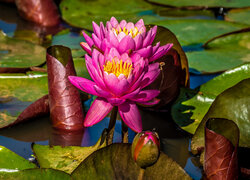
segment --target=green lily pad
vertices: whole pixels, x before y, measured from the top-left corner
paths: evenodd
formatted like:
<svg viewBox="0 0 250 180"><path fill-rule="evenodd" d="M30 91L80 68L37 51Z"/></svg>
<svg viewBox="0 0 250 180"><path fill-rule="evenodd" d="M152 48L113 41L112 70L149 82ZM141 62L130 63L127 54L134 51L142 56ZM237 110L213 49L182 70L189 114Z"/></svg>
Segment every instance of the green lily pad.
<svg viewBox="0 0 250 180"><path fill-rule="evenodd" d="M74 59L73 58L75 67L77 75L78 76L83 77L88 79L92 79L91 78L86 67L85 63L85 59L83 58L75 58Z"/></svg>
<svg viewBox="0 0 250 180"><path fill-rule="evenodd" d="M191 19L182 19L178 20L167 20L155 22L153 23L167 28L171 30L176 36L178 40L182 46L193 45L199 45L206 42L207 41L212 38L219 35L246 27L246 25L239 24L222 21L216 20L211 20Z"/></svg>
<svg viewBox="0 0 250 180"><path fill-rule="evenodd" d="M1 31L0 32L0 67L15 67L22 68L34 66L37 66L45 62L46 51L45 50L42 46L36 45L27 41L17 39L13 38L10 38L7 36Z"/></svg>
<svg viewBox="0 0 250 180"><path fill-rule="evenodd" d="M250 19L248 18L250 15L250 8L245 8L247 9L233 9L228 12L225 16L225 20L233 22L238 22L243 23L249 25L250 25Z"/></svg>
<svg viewBox="0 0 250 180"><path fill-rule="evenodd" d="M35 168L37 169L16 170L8 169L0 169L0 179L17 180L22 180L26 179L33 180L69 180L71 179L70 175L64 172L52 169L41 169Z"/></svg>
<svg viewBox="0 0 250 180"><path fill-rule="evenodd" d="M199 71L203 73L214 73L224 71L245 63L250 61L249 57L250 55L250 47L249 45L250 33L249 29L247 32L235 33L220 37L213 40L208 43L206 47L203 51L199 51L187 52L186 54L188 58L190 67Z"/></svg>
<svg viewBox="0 0 250 180"><path fill-rule="evenodd" d="M171 113L174 120L181 128L193 135L195 131L211 105L216 97L225 90L233 86L239 82L244 79L250 78L250 63L247 64L243 65L227 71L218 76L204 84L194 90L190 89L181 89L181 93L173 106L172 105Z"/></svg>
<svg viewBox="0 0 250 180"><path fill-rule="evenodd" d="M142 18L144 19L145 23L151 23L152 21L159 20L160 17L156 16L153 11L156 7L142 0L132 0L124 2L123 0L116 0L118 1L108 0L104 1L100 0L91 1L85 0L65 0L61 2L60 7L62 14L63 19L72 25L86 29L92 30L92 20L99 24L100 21L106 22L113 16L120 20L125 19L128 21L134 22Z"/></svg>
<svg viewBox="0 0 250 180"><path fill-rule="evenodd" d="M229 0L231 1L225 0L219 0L221 1L213 0L206 1L202 0L195 0L197 1L189 0L167 0L169 1L163 0L147 0L152 3L156 3L162 5L178 7L184 7L193 6L209 8L218 7L235 8L246 7L250 6L250 2L247 0Z"/></svg>
<svg viewBox="0 0 250 180"><path fill-rule="evenodd" d="M47 94L48 93L47 76L46 74L39 74L36 75L31 73L27 75L21 74L0 74L0 90L1 88L0 95L0 128L8 126L8 125L13 123L21 112L32 102Z"/></svg>
<svg viewBox="0 0 250 180"><path fill-rule="evenodd" d="M134 161L131 154L131 144L113 144L95 152L82 162L75 170L71 175L73 179L80 179L84 177L84 179L100 179L101 176L103 180L104 179L164 179L174 179L178 180L191 179L181 167L169 157L163 153L161 153L159 158L157 162L153 165L145 169L141 169Z"/></svg>
<svg viewBox="0 0 250 180"><path fill-rule="evenodd" d="M250 123L249 121L250 117L250 90L249 92L250 86L250 78L243 80L234 86L226 90L219 95L215 100L207 113L200 124L195 133L192 139L191 146L192 152L196 153L204 147L204 126L206 122L209 118L220 118L229 119L235 122L238 126L240 131L240 135L239 146L242 147L250 147L250 133L249 129Z"/></svg>
<svg viewBox="0 0 250 180"><path fill-rule="evenodd" d="M21 170L33 168L36 168L36 165L32 163L20 156L8 149L3 146L0 146L0 175L1 173L1 169L10 169ZM1 174L0 176L1 178Z"/></svg>
<svg viewBox="0 0 250 180"><path fill-rule="evenodd" d="M103 133L103 134L96 144L93 146L88 147L70 146L63 147L59 146L52 146L35 144L32 148L40 167L45 168L51 168L63 171L70 174L79 164L91 154L95 151L106 146L106 132Z"/></svg>
<svg viewBox="0 0 250 180"><path fill-rule="evenodd" d="M27 101L31 102L36 100L45 95L48 94L47 75L48 74L33 74L31 73L27 75L21 74L0 74L0 89L1 89L0 93L0 97L15 97L19 99L21 101Z"/></svg>

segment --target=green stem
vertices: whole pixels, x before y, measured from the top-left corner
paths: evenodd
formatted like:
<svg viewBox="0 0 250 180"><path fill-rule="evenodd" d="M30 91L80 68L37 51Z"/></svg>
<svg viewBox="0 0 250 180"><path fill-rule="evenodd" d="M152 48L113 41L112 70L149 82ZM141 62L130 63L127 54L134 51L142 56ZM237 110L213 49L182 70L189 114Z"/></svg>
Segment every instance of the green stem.
<svg viewBox="0 0 250 180"><path fill-rule="evenodd" d="M128 143L128 128L126 124L122 121L122 142L124 143Z"/></svg>
<svg viewBox="0 0 250 180"><path fill-rule="evenodd" d="M108 129L107 141L107 145L108 145L112 144L113 140L113 138L115 126L117 116L118 108L117 106L114 106L112 110L110 119Z"/></svg>

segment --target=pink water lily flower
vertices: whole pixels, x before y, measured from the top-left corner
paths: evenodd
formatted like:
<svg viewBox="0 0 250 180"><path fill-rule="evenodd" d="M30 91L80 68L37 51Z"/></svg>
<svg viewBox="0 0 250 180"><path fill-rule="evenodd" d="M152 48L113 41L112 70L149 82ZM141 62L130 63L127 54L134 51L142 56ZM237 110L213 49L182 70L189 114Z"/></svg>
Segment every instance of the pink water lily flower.
<svg viewBox="0 0 250 180"><path fill-rule="evenodd" d="M109 51L113 46L118 50L120 54L127 53L132 53L132 56L136 54L140 54L143 58L148 58L149 62L153 61L161 57L167 53L169 49L174 45L172 44L168 44L161 46L159 41L154 47L152 44L155 38L157 30L157 26L155 26L148 31L147 32L142 18L135 25L131 22L127 23L124 19L119 23L114 16L106 24L106 28L101 21L100 26L93 22L93 28L92 39L83 31L83 35L86 41L80 43L82 47L88 54L92 55L92 49L94 48L98 49L103 52Z"/></svg>
<svg viewBox="0 0 250 180"><path fill-rule="evenodd" d="M109 53L104 55L98 51L94 49L92 55L92 59L89 55L85 55L87 69L93 81L81 77L69 76L70 82L76 87L84 92L98 96L94 101L87 113L84 122L84 126L87 127L94 125L100 121L111 111L114 106L118 106L118 111L122 119L128 127L137 132L142 131L142 125L141 118L136 102L149 105L158 103L159 100L154 98L161 92L157 90L141 90L145 87L152 83L156 79L160 72L159 63L148 64L148 60L143 58L138 54L130 58L127 53L120 54L115 48L111 48Z"/></svg>

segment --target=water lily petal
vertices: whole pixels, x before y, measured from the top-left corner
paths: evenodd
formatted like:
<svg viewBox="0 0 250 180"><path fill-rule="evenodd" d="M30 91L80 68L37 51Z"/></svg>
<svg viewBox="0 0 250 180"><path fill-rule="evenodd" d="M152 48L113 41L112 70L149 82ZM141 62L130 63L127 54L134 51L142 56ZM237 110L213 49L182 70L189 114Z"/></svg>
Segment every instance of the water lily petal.
<svg viewBox="0 0 250 180"><path fill-rule="evenodd" d="M94 21L92 21L93 31L96 36L100 39L101 39L100 28Z"/></svg>
<svg viewBox="0 0 250 180"><path fill-rule="evenodd" d="M106 57L107 60L111 60L115 57L120 58L120 54L116 48L111 48L107 56Z"/></svg>
<svg viewBox="0 0 250 180"><path fill-rule="evenodd" d="M130 31L131 28L133 30L135 26L134 25L132 22L130 22L125 25L127 26L125 26L128 31Z"/></svg>
<svg viewBox="0 0 250 180"><path fill-rule="evenodd" d="M101 41L93 32L92 34L92 38L95 46L100 49L101 47Z"/></svg>
<svg viewBox="0 0 250 180"><path fill-rule="evenodd" d="M103 98L97 97L92 104L86 115L84 122L84 126L87 127L91 126L99 122L107 116L107 114L111 111L113 107L108 101Z"/></svg>
<svg viewBox="0 0 250 180"><path fill-rule="evenodd" d="M138 30L143 26L144 26L144 22L143 19L140 19L135 25L136 28L137 26Z"/></svg>
<svg viewBox="0 0 250 180"><path fill-rule="evenodd" d="M146 47L138 50L133 53L135 53L140 54L142 57L147 58L151 56L152 54L152 50L153 50L151 45L150 45Z"/></svg>
<svg viewBox="0 0 250 180"><path fill-rule="evenodd" d="M111 31L110 30L107 34L107 40L116 48L118 48L119 42L115 34Z"/></svg>
<svg viewBox="0 0 250 180"><path fill-rule="evenodd" d="M136 50L141 48L143 43L143 38L141 34L138 34L134 39L135 43L135 47L136 45L135 50Z"/></svg>
<svg viewBox="0 0 250 180"><path fill-rule="evenodd" d="M87 93L98 96L98 95L93 86L97 84L96 83L87 79L81 77L73 76L68 76L69 81L77 88Z"/></svg>
<svg viewBox="0 0 250 180"><path fill-rule="evenodd" d="M82 32L82 33L86 42L87 42L90 47L92 47L92 46L94 43L92 39L83 31Z"/></svg>
<svg viewBox="0 0 250 180"><path fill-rule="evenodd" d="M152 28L152 32L149 44L152 44L155 38L157 30L157 26L156 25Z"/></svg>
<svg viewBox="0 0 250 180"><path fill-rule="evenodd" d="M113 27L116 27L118 23L117 19L115 17L111 17L110 22Z"/></svg>
<svg viewBox="0 0 250 180"><path fill-rule="evenodd" d="M126 78L120 79L117 78L113 73L107 74L105 72L104 78L106 86L109 88L110 92L116 96L117 97L118 97L123 94L121 93L127 92L125 91L129 88L129 84Z"/></svg>
<svg viewBox="0 0 250 180"><path fill-rule="evenodd" d="M130 99L130 100L138 102L147 102L158 96L160 92L159 90L146 90L139 92L137 95Z"/></svg>
<svg viewBox="0 0 250 180"><path fill-rule="evenodd" d="M132 37L130 36L125 36L121 41L119 44L118 49L121 54L126 52L131 49L132 50L134 50L135 46L135 43Z"/></svg>
<svg viewBox="0 0 250 180"><path fill-rule="evenodd" d="M152 29L150 29L146 34L146 36L143 41L143 47L146 47L150 44L151 40L152 33Z"/></svg>
<svg viewBox="0 0 250 180"><path fill-rule="evenodd" d="M121 117L125 124L134 131L137 132L141 132L142 130L142 123L140 113L135 103L128 101L118 106L118 110Z"/></svg>
<svg viewBox="0 0 250 180"><path fill-rule="evenodd" d="M92 54L91 49L87 43L85 42L81 42L80 44L81 46L84 50L85 51L90 55Z"/></svg>
<svg viewBox="0 0 250 180"><path fill-rule="evenodd" d="M96 85L93 86L95 90L99 95L99 97L109 98L113 96L109 93L109 92L104 90L98 86Z"/></svg>
<svg viewBox="0 0 250 180"><path fill-rule="evenodd" d="M102 41L104 39L106 32L106 30L103 24L103 22L101 22L100 25L100 37L99 37Z"/></svg>
<svg viewBox="0 0 250 180"><path fill-rule="evenodd" d="M150 101L146 102L141 102L138 104L147 105L145 106L150 106L158 104L160 101L160 99L155 98Z"/></svg>
<svg viewBox="0 0 250 180"><path fill-rule="evenodd" d="M126 36L127 36L124 32L120 32L117 37L117 38L119 42Z"/></svg>
<svg viewBox="0 0 250 180"><path fill-rule="evenodd" d="M141 90L141 88L137 88L137 89L131 92L126 94L127 95L122 96L121 99L131 99L137 95Z"/></svg>
<svg viewBox="0 0 250 180"><path fill-rule="evenodd" d="M120 25L121 29L123 29L126 25L127 24L126 20L122 20L119 25Z"/></svg>
<svg viewBox="0 0 250 180"><path fill-rule="evenodd" d="M126 100L118 98L109 98L107 99L109 103L110 103L114 106L117 106L124 103Z"/></svg>
<svg viewBox="0 0 250 180"><path fill-rule="evenodd" d="M166 54L171 48L173 46L172 42L171 44L167 44L163 46L159 47L159 48L152 57L149 58L149 62L151 62L160 58Z"/></svg>

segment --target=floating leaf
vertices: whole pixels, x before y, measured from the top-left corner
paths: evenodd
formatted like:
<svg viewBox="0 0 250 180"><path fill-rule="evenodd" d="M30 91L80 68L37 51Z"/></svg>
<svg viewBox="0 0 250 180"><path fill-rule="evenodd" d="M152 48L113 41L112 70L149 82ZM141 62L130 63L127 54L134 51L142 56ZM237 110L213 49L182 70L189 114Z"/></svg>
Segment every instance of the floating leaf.
<svg viewBox="0 0 250 180"><path fill-rule="evenodd" d="M92 21L98 23L102 21L105 23L113 16L119 20L126 19L126 21L130 21L134 22L139 20L140 18L144 18L145 23L149 23L156 20L162 19L158 17L152 12L156 7L142 0L132 0L125 2L121 0L114 1L112 0L108 0L104 1L100 0L93 1L83 0L65 0L61 2L60 7L62 14L63 19L71 25L87 29L92 30Z"/></svg>
<svg viewBox="0 0 250 180"><path fill-rule="evenodd" d="M204 168L205 174L207 179L213 180L222 179L233 180L238 179L238 162L237 151L239 140L239 130L237 126L233 121L224 119L213 118L206 121L205 132L205 155Z"/></svg>
<svg viewBox="0 0 250 180"><path fill-rule="evenodd" d="M95 151L106 146L106 132L104 132L98 141L94 146L87 147L71 146L64 147L60 146L52 146L52 147L45 145L34 144L32 148L35 154L37 160L41 168L51 168L63 171L69 173L70 173L85 159L91 154Z"/></svg>
<svg viewBox="0 0 250 180"><path fill-rule="evenodd" d="M196 153L200 151L204 148L204 128L206 121L210 118L221 118L233 120L236 123L240 130L240 134L239 147L250 147L250 134L249 130L250 122L249 124L250 114L250 90L249 92L250 86L250 79L245 79L240 82L234 86L228 89L223 92L218 96L216 98L197 129L196 130L194 135L192 139L191 146L192 152Z"/></svg>
<svg viewBox="0 0 250 180"><path fill-rule="evenodd" d="M2 179L1 176L1 169L10 169L21 170L33 168L36 168L36 165L32 163L20 156L8 149L2 146L0 146L0 179Z"/></svg>
<svg viewBox="0 0 250 180"><path fill-rule="evenodd" d="M86 159L73 171L72 176L73 179L79 179L84 177L84 179L97 179L101 177L104 179L138 179L139 177L142 179L174 179L178 180L191 179L179 165L166 155L162 152L157 162L152 166L146 168L145 170L140 168L134 161L131 154L131 144L113 144L97 151L92 154Z"/></svg>
<svg viewBox="0 0 250 180"><path fill-rule="evenodd" d="M48 93L47 76L46 74L35 75L29 74L30 75L18 74L0 74L0 90L1 88L0 95L0 128L6 127L13 123L24 109L34 101L47 94Z"/></svg>
<svg viewBox="0 0 250 180"><path fill-rule="evenodd" d="M181 128L190 133L193 134L203 118L207 112L212 103L217 96L225 90L233 86L242 80L250 77L250 64L246 64L232 69L225 72L204 84L194 90L188 89L181 89L181 93L173 106L172 105L171 113L174 120Z"/></svg>
<svg viewBox="0 0 250 180"><path fill-rule="evenodd" d="M46 52L44 48L40 46L23 40L19 40L14 38L10 38L5 35L1 30L0 32L0 69L5 67L20 68L27 68L33 66L38 66L43 63L44 63L46 59L45 58Z"/></svg>
<svg viewBox="0 0 250 180"><path fill-rule="evenodd" d="M200 9L207 8L221 7L230 8L235 8L246 7L250 6L250 2L247 0L229 0L231 1L225 0L221 0L219 1L213 0L208 1L200 0L192 1L194 0L167 0L169 1L163 0L147 0L148 2L155 3L162 5L178 7L192 7L194 6L202 8Z"/></svg>
<svg viewBox="0 0 250 180"><path fill-rule="evenodd" d="M190 67L199 71L203 73L214 73L224 71L245 63L250 61L249 59L250 53L249 38L250 40L250 29L248 28L236 33L231 33L225 36L222 36L213 40L206 44L206 48L202 51L195 51L186 53L188 58Z"/></svg>
<svg viewBox="0 0 250 180"><path fill-rule="evenodd" d="M227 21L236 22L243 23L249 25L250 25L250 19L246 17L249 17L250 15L250 8L245 8L247 9L233 9L229 11L228 12L225 16L225 20Z"/></svg>
<svg viewBox="0 0 250 180"><path fill-rule="evenodd" d="M167 20L155 22L153 23L167 28L171 30L176 36L182 46L192 45L196 45L201 46L201 44L218 35L240 29L246 27L246 25L245 25L234 23L227 22L218 20L190 19L182 19L178 20Z"/></svg>
<svg viewBox="0 0 250 180"><path fill-rule="evenodd" d="M52 169L41 169L36 168L36 169L17 170L7 169L0 169L0 179L17 180L29 179L30 180L69 180L71 179L70 175L64 172Z"/></svg>

